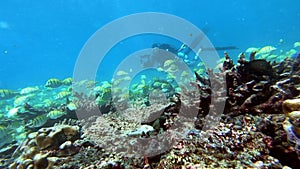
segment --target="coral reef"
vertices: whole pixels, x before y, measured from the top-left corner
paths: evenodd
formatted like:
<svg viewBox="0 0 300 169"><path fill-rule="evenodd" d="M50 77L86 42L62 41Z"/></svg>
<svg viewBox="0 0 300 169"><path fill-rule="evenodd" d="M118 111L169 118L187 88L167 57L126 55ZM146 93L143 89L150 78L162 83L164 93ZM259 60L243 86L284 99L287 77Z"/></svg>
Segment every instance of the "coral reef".
<svg viewBox="0 0 300 169"><path fill-rule="evenodd" d="M72 155L78 153L78 148L73 145L73 142L78 139L80 135L78 126L74 126L68 125L60 124L55 126L47 128L41 128L36 132L29 134L27 139L14 151L13 157L17 159L8 167L12 169L21 168L52 168L54 164L60 157L64 157Z"/></svg>
<svg viewBox="0 0 300 169"><path fill-rule="evenodd" d="M111 168L119 169L124 168L249 168L299 168L300 140L300 55L294 58L287 57L281 62L270 62L263 58L271 55L267 51L276 50L269 46L249 52L251 57L247 61L245 54L241 54L237 64L233 62L228 53L224 53L225 57L219 67L221 71L205 70L195 70L196 81L189 82L190 89L172 84L175 77L171 76L168 80L154 79L147 83L145 75L141 79L141 83L133 86L128 94L122 94L122 88L112 88L112 84L130 80L127 72L118 70L117 75L121 79L115 79L114 83L104 82L100 85L94 81L88 80L74 83L70 77L62 81L58 79L49 79L46 84L47 90L40 92L43 88L33 87L23 88L21 96L15 96L15 92L2 90L3 99L7 98L15 100L5 100L5 103L10 103L6 117L2 116L0 129L1 143L1 166L8 168ZM162 69L166 69L173 75L177 74L178 69L172 60L166 60ZM85 119L71 123L64 122L52 125L65 118L77 118ZM151 91L161 90L166 97L165 101L159 98L159 93L150 96ZM65 86L73 83L76 88L92 89L80 92ZM116 107L115 103L120 103L121 107ZM91 117L90 119L83 118L84 116ZM12 138L7 137L11 134Z"/></svg>
<svg viewBox="0 0 300 169"><path fill-rule="evenodd" d="M261 168L280 168L282 167L279 160L269 155L268 146L270 146L271 138L260 132L256 126L254 121L258 121L263 119L258 119L254 116L248 115L244 116L236 117L234 121L244 120L245 121L239 124L229 123L225 124L221 122L218 126L213 129L206 132L192 133L189 134L187 139L180 142L168 153L164 155L156 168L174 168L184 166L191 168L236 168L255 167L259 161Z"/></svg>
<svg viewBox="0 0 300 169"><path fill-rule="evenodd" d="M225 54L228 60L225 60L220 73L211 73L208 69L211 79L220 79L218 83L222 83L222 75L226 77L226 103L222 119L224 119L226 124L234 118L238 116L251 114L261 117L269 114L276 118L265 121L265 127L260 130L263 133L273 139L272 145L269 149L272 156L277 157L283 164L295 167L299 166L300 163L294 150L298 151L299 150L295 133L297 133L295 125L288 125L287 121L284 122L284 116L282 116L282 105L285 100L299 97L299 86L300 82L299 65L299 55L297 59L287 58L283 61L279 63L274 62L270 63L263 59L255 60L255 52L250 54L250 61L245 60L244 54L241 54L237 66L232 66L228 54ZM198 118L195 124L195 128L202 129L203 125L207 120L206 116L210 110L214 111L214 107L210 105L212 96L211 92L212 90L208 82L209 79L203 79L202 77L198 77L198 85L202 94L200 98L200 104ZM294 124L297 125L298 113L291 113L293 110L299 110L295 104L292 106L289 101L284 104L283 108L284 112L290 113L286 116L294 119ZM284 129L287 131L290 141L296 143L296 147L290 146L287 141L287 137ZM224 91L218 90L219 94ZM218 98L224 98L223 96ZM290 107L296 107L294 109Z"/></svg>
<svg viewBox="0 0 300 169"><path fill-rule="evenodd" d="M283 167L279 160L271 156L269 150L273 145L273 138L261 132L273 125L266 122L271 120L271 116L261 117L248 114L234 117L231 122L227 121L226 124L222 122L214 128L207 131L191 130L184 139L178 141L172 146L170 150L156 156L134 157L129 158L127 154L113 152L106 150L97 144L94 144L89 141L81 140L81 148L78 153L64 160L57 163L52 167L57 168L142 168L176 168L184 166L187 168L231 168L281 168ZM117 135L111 135L111 137L120 140L115 140L115 147L123 147L125 143ZM123 128L129 125L125 122L121 124L111 122L107 125L114 125L115 128L124 127L120 130L127 130ZM119 117L107 114L105 118L110 118L103 123ZM110 139L99 136L99 138L108 139Z"/></svg>

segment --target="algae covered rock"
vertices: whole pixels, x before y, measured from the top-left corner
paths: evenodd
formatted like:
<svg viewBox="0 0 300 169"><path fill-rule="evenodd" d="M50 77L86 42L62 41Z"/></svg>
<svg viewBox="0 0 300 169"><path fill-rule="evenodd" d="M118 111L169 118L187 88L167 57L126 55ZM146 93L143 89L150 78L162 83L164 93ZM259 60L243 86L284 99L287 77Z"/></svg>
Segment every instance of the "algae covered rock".
<svg viewBox="0 0 300 169"><path fill-rule="evenodd" d="M286 116L286 120L285 125L291 125L293 127L292 129L295 134L300 137L300 99L288 99L290 100L285 100L283 103L283 112L284 112Z"/></svg>
<svg viewBox="0 0 300 169"><path fill-rule="evenodd" d="M288 138L288 139L290 142L295 144L295 150L299 157L300 155L300 148L299 150L300 142L300 99L288 99L290 100L285 100L283 103L283 111L285 114L286 118L283 124L283 127L287 134Z"/></svg>
<svg viewBox="0 0 300 169"><path fill-rule="evenodd" d="M283 112L287 115L285 116L289 116L288 114L293 111L300 111L300 98L298 99L289 99L284 101L282 107L283 105Z"/></svg>
<svg viewBox="0 0 300 169"><path fill-rule="evenodd" d="M47 128L42 128L36 132L29 134L27 138L23 143L23 144L18 147L13 156L17 158L10 166L11 169L18 168L51 168L55 162L54 158L66 156L76 153L76 149L72 144L80 137L79 130L79 126L74 126L62 124L51 127Z"/></svg>

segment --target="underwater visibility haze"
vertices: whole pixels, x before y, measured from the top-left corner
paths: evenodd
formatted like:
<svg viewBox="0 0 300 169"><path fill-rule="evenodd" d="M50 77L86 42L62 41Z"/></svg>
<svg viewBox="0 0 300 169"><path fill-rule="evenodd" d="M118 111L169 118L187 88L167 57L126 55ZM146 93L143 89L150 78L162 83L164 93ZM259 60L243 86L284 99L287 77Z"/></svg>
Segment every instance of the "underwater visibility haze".
<svg viewBox="0 0 300 169"><path fill-rule="evenodd" d="M232 0L226 1L218 0L204 1L182 0L165 1L95 0L35 1L3 0L0 7L0 168L33 168L37 169L52 168L148 168L190 168L300 168L300 18L299 2L295 0L286 1Z"/></svg>

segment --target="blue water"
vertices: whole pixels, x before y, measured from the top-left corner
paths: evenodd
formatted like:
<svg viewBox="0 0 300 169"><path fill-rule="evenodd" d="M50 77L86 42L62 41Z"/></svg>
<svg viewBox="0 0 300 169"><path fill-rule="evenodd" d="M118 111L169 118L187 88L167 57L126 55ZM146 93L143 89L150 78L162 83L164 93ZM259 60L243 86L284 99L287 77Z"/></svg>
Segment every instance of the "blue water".
<svg viewBox="0 0 300 169"><path fill-rule="evenodd" d="M225 1L221 0L200 1L190 0L180 0L166 1L156 0L140 1L124 0L120 1L102 0L93 0L89 1L79 0L54 1L48 0L42 1L22 0L2 0L0 7L0 88L17 89L23 87L44 84L47 79L54 77L61 78L72 76L75 63L81 49L90 36L104 25L120 17L139 12L160 12L172 14L186 19L200 28L205 28L207 36L215 46L238 46L238 50L229 51L230 56L235 57L241 52L249 47L260 47L268 45L277 46L281 49L287 49L292 48L294 42L299 41L300 19L299 1L293 0L286 1L278 0L267 1L255 0L246 0L242 1L234 0ZM121 60L134 51L151 46L153 40L145 40L139 38L129 43L112 49L107 57L100 67L102 73L99 77L108 79L113 69ZM284 43L279 46L279 39L283 39Z"/></svg>

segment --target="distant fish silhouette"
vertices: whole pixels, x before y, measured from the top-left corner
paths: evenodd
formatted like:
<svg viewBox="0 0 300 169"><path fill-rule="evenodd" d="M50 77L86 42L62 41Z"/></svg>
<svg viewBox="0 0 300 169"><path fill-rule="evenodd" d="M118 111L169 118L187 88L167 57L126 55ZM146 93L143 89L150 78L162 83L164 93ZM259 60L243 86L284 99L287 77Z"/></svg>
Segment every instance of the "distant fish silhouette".
<svg viewBox="0 0 300 169"><path fill-rule="evenodd" d="M165 50L175 54L177 54L177 53L179 49L177 49L173 46L169 44L163 44L165 43L162 44L158 43L154 43L152 46L152 48L158 47L157 48Z"/></svg>
<svg viewBox="0 0 300 169"><path fill-rule="evenodd" d="M177 48L169 44L165 44L155 43L152 45L152 48L158 47L157 48L165 50L175 54L177 54L177 53L182 51L186 48L189 48L184 52L187 56L190 53L191 49L192 48L190 48L186 45L182 45L181 47L177 49ZM223 46L221 47L205 47L201 48L201 51L205 51L222 50L232 50L239 49L235 46Z"/></svg>
<svg viewBox="0 0 300 169"><path fill-rule="evenodd" d="M182 53L181 55L188 55L191 51L192 49L196 48L197 45L202 41L205 36L203 35L206 34L207 33L209 29L206 27L205 26L202 30L202 31L204 34L201 34L195 37L190 45L191 46L185 45L187 44L182 44L181 47L177 48L169 44L163 43L162 44L158 43L154 43L152 46L152 48L158 47L157 48L166 50L167 51L171 52L175 54ZM219 47L201 47L197 52L197 53L203 51L223 50L232 50L239 49L235 46L221 46Z"/></svg>
<svg viewBox="0 0 300 169"><path fill-rule="evenodd" d="M239 49L235 46L226 46L222 47L215 47L215 50L232 50Z"/></svg>

